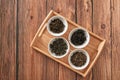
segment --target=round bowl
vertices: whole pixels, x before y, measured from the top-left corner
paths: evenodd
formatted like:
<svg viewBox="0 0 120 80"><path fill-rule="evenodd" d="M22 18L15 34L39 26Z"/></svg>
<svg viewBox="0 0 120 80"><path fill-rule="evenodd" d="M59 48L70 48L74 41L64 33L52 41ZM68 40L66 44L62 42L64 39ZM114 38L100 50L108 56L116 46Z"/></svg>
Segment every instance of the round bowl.
<svg viewBox="0 0 120 80"><path fill-rule="evenodd" d="M51 55L56 58L62 58L67 55L70 49L69 43L68 42L65 38L61 37L56 37L52 39L51 39L48 44L48 51L50 54ZM65 54L59 56L54 53L51 52L50 45L52 43L57 39L59 38L63 39L66 43L68 48ZM59 45L59 44L58 43L58 45Z"/></svg>
<svg viewBox="0 0 120 80"><path fill-rule="evenodd" d="M68 60L70 66L75 69L80 70L85 69L88 65L90 61L90 57L88 53L86 53L88 52L82 49L77 49L73 50L69 55ZM85 64L84 65L79 67L74 65L75 64L72 64L71 60L71 56L76 52L78 52L76 51L83 52L84 55L86 55L87 59Z"/></svg>
<svg viewBox="0 0 120 80"><path fill-rule="evenodd" d="M76 28L72 30L69 34L68 39L70 44L75 48L83 48L87 46L90 40L90 36L87 30L83 28ZM83 30L85 32L86 40L83 44L79 45L74 45L71 41L71 37L75 31L77 31L78 30Z"/></svg>
<svg viewBox="0 0 120 80"><path fill-rule="evenodd" d="M64 34L67 30L68 28L68 24L65 18L61 16L55 16L51 17L48 21L47 25L47 29L50 34L54 36L60 36ZM49 26L52 20L53 22L54 19L58 19L62 21L64 25L65 26L63 31L59 33L55 33L50 30Z"/></svg>

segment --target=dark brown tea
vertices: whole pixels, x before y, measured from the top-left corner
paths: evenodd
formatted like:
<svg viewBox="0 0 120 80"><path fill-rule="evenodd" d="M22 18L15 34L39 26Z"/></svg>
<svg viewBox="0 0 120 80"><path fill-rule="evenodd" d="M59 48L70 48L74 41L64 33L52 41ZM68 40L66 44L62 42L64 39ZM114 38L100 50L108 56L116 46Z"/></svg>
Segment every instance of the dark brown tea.
<svg viewBox="0 0 120 80"><path fill-rule="evenodd" d="M86 62L87 58L85 54L82 53L84 52L81 52L77 51L76 53L75 51L71 57L71 60L72 64L78 67L79 67L83 66Z"/></svg>
<svg viewBox="0 0 120 80"><path fill-rule="evenodd" d="M73 44L77 46L80 45L81 45L86 41L86 37L85 32L84 30L79 29L77 30L72 34L71 39L70 39Z"/></svg>
<svg viewBox="0 0 120 80"><path fill-rule="evenodd" d="M52 31L54 33L59 33L63 32L65 26L61 20L59 19L55 19L51 21L50 26L50 31Z"/></svg>
<svg viewBox="0 0 120 80"><path fill-rule="evenodd" d="M52 53L55 53L55 55L60 56L65 54L68 48L67 44L64 39L60 38L56 38L53 42L53 43L50 44L50 49Z"/></svg>

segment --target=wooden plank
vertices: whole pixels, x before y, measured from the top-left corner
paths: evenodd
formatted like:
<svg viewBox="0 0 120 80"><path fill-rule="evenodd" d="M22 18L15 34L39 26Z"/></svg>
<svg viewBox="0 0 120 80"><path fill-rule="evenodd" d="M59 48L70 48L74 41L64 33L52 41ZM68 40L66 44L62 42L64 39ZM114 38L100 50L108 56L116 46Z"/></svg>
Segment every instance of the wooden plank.
<svg viewBox="0 0 120 80"><path fill-rule="evenodd" d="M111 5L111 10L112 14L111 12L112 16L111 24L112 26L112 80L119 80L120 78L120 63L119 59L120 61L119 55L120 57L120 51L119 53L120 47L120 0L112 0Z"/></svg>
<svg viewBox="0 0 120 80"><path fill-rule="evenodd" d="M77 5L76 3L77 7L76 8L77 18L76 22L87 29L91 31L92 31L92 16L93 18L92 13L92 0L76 0L77 2L76 1ZM92 71L90 71L90 72L85 78L81 77L83 76L77 75L77 80L92 80Z"/></svg>
<svg viewBox="0 0 120 80"><path fill-rule="evenodd" d="M47 12L48 12L52 9L61 14L67 18L68 18L75 21L75 0L62 0L64 1L58 0L47 0ZM76 73L75 73L67 68L61 65L59 65L59 66L59 70L56 71L59 71L59 79L56 80L75 80L76 78ZM54 65L58 65L58 64L55 63ZM51 75L50 73L49 75Z"/></svg>
<svg viewBox="0 0 120 80"><path fill-rule="evenodd" d="M0 80L16 80L16 50L15 52L16 48L16 0L9 0L11 1L5 0L0 0Z"/></svg>
<svg viewBox="0 0 120 80"><path fill-rule="evenodd" d="M54 61L51 59L47 57L47 62L46 60L47 66L46 64L47 69L46 67L47 71L47 75L46 73L47 80L58 80L59 78L59 64L55 61ZM46 7L47 15L51 10L51 6L48 6L54 4L54 2L50 0L47 0L46 4L47 2L47 9Z"/></svg>
<svg viewBox="0 0 120 80"><path fill-rule="evenodd" d="M18 40L19 51L18 49L19 57L19 66L18 73L19 71L18 76L19 74L18 79L19 80L46 80L46 56L43 55L38 53L37 51L33 50L30 46L30 44L32 40L35 35L36 32L44 18L45 18L46 14L46 0L19 0L18 3L18 29L19 33L18 38L19 42Z"/></svg>
<svg viewBox="0 0 120 80"><path fill-rule="evenodd" d="M103 51L102 52L100 57L96 63L96 64L93 68L93 73L94 77L93 75L93 80L111 80L111 33L110 18L111 18L110 15L110 0L98 0L100 1L96 0L93 0L93 32L106 39L106 43Z"/></svg>
<svg viewBox="0 0 120 80"><path fill-rule="evenodd" d="M92 16L93 18L92 13L92 5L93 7L92 2L91 0L77 0L77 12L76 10L77 14L77 23L84 27L90 31L92 31Z"/></svg>
<svg viewBox="0 0 120 80"><path fill-rule="evenodd" d="M90 0L77 0L77 5L76 9L77 15L77 21L76 22L87 29L91 31L92 31L92 1ZM84 78L79 75L77 75L77 80L92 80L92 71L90 71L90 73Z"/></svg>

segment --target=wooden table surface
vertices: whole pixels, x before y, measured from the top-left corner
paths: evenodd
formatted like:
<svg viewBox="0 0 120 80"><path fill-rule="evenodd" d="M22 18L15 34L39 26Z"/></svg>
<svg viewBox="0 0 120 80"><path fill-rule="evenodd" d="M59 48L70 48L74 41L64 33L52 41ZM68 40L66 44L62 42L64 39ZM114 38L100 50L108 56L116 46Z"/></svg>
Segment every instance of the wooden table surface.
<svg viewBox="0 0 120 80"><path fill-rule="evenodd" d="M0 0L0 80L120 80L120 50L120 0ZM54 10L59 13L73 21L77 23L100 36L106 39L106 43L104 49L96 63L88 75L84 78L72 71L58 63L45 56L34 50L30 47L30 44L37 30L44 19L51 9Z"/></svg>

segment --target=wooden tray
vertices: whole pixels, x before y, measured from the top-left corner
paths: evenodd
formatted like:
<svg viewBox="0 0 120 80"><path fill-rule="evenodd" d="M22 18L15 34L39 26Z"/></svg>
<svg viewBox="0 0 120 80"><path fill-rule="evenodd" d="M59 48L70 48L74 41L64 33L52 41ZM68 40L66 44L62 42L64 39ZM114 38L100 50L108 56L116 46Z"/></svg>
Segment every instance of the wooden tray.
<svg viewBox="0 0 120 80"><path fill-rule="evenodd" d="M46 28L47 21L53 16L57 15L62 16L57 13L53 11L50 11L50 12L45 19L39 28L34 38L31 43L31 47L32 47L43 54L58 62L63 65L77 73L83 76L84 77L86 76L92 67L95 63L95 62L98 58L103 47L105 43L105 39L103 39L95 34L89 31L88 31L90 35L90 41L88 45L84 48L88 53L90 56L90 62L88 66L84 69L82 70L78 70L74 69L69 65L68 60L68 56L70 52L64 57L60 59L55 58L50 55L48 51L48 42L52 39L50 38L54 38L55 37L48 33L48 32ZM68 28L67 32L61 37L65 37L68 41L68 36L71 30L77 27L81 27L81 26L75 23L68 19L66 19L68 23ZM71 51L76 48L73 48L70 44L70 51Z"/></svg>

